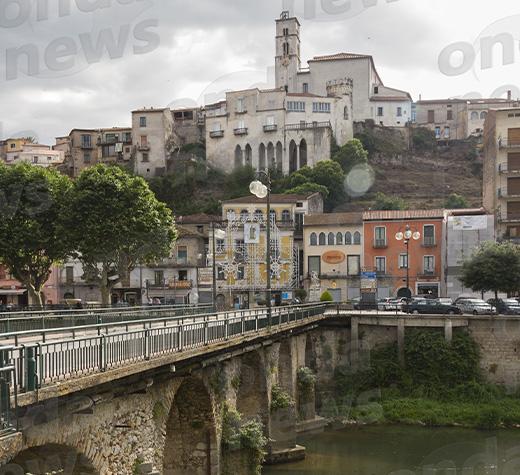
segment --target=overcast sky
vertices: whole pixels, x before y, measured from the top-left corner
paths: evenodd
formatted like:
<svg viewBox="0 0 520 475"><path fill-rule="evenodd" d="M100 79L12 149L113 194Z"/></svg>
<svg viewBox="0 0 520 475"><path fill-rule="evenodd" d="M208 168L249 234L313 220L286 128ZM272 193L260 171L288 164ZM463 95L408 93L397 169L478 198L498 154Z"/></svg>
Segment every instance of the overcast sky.
<svg viewBox="0 0 520 475"><path fill-rule="evenodd" d="M275 20L284 9L301 22L302 66L313 56L347 52L373 55L376 67L385 85L409 91L414 100L451 97L501 96L511 88L515 97L520 96L520 2L510 0L278 0L89 0L0 0L0 138L31 135L42 143L53 144L56 136L67 135L72 128L130 126L132 110L144 107L181 107L214 102L224 97L224 90L273 86ZM491 38L500 39L505 46L490 48ZM112 37L117 39L109 51L102 46Z"/></svg>

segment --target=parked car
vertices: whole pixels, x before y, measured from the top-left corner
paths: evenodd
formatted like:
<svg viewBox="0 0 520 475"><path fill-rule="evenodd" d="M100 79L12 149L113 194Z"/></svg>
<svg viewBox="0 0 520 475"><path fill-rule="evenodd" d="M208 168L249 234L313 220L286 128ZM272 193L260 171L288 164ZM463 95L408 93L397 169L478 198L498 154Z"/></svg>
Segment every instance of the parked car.
<svg viewBox="0 0 520 475"><path fill-rule="evenodd" d="M387 298L383 298L378 301L378 310L396 310L401 309L401 299Z"/></svg>
<svg viewBox="0 0 520 475"><path fill-rule="evenodd" d="M512 298L507 298L503 299L502 298L498 299L488 299L486 302L496 308L496 313L501 314L520 314L520 303L516 300Z"/></svg>
<svg viewBox="0 0 520 475"><path fill-rule="evenodd" d="M443 304L448 305L453 305L453 302L451 298L441 297L436 300Z"/></svg>
<svg viewBox="0 0 520 475"><path fill-rule="evenodd" d="M461 299L457 301L456 306L460 309L462 313L467 314L481 315L482 314L489 314L491 315L497 313L494 307L488 303L481 299L476 299L472 298L470 299Z"/></svg>
<svg viewBox="0 0 520 475"><path fill-rule="evenodd" d="M402 310L408 313L419 314L460 314L461 310L455 305L444 304L440 302L436 299L421 299L416 301L412 301L408 306L405 302L402 306Z"/></svg>

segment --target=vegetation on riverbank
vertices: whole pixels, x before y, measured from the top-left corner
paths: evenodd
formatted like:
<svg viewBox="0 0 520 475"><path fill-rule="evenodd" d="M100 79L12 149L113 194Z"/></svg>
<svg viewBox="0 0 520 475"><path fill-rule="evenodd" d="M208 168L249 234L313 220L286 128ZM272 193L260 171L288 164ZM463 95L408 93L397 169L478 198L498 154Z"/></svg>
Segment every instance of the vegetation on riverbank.
<svg viewBox="0 0 520 475"><path fill-rule="evenodd" d="M452 343L445 342L443 331L431 329L416 329L406 333L404 345L405 366L399 364L396 343L388 347L360 352L359 371L353 372L349 368L340 366L336 367L334 379L337 385L337 397L324 405L323 414L327 417L354 420L361 423L420 423L431 426L463 425L483 429L489 429L501 426L514 427L520 425L520 390L508 394L504 387L496 387L486 382L480 370L480 357L477 345L471 336L461 331L454 331Z"/></svg>

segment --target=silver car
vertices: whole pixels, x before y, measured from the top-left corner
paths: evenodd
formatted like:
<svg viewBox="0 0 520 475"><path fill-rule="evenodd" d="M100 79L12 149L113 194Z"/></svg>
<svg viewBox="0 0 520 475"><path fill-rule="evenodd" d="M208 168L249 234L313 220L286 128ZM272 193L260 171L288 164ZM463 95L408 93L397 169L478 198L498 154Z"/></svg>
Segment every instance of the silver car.
<svg viewBox="0 0 520 475"><path fill-rule="evenodd" d="M457 307L459 307L462 313L467 314L479 315L488 314L492 315L496 313L496 308L481 299L475 299L465 299L459 300L456 304Z"/></svg>

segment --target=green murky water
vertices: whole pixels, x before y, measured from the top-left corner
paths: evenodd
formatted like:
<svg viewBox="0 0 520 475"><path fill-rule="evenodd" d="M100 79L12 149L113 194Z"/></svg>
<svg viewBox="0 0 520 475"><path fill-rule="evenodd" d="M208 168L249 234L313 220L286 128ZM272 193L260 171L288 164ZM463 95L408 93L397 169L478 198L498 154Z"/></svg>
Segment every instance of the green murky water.
<svg viewBox="0 0 520 475"><path fill-rule="evenodd" d="M327 475L341 474L366 475L505 475L520 474L520 430L504 430L486 431L458 428L430 428L411 426L355 426L337 430L326 429L323 433L301 437L298 442L307 448L307 456L304 461L267 467L262 470L262 475L296 475L300 474Z"/></svg>

